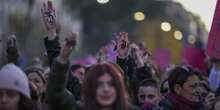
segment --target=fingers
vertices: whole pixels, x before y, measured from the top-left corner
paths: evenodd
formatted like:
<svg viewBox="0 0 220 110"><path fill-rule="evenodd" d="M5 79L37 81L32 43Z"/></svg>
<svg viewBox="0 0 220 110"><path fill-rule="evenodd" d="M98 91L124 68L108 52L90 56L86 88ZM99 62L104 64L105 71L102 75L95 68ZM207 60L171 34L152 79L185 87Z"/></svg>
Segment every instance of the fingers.
<svg viewBox="0 0 220 110"><path fill-rule="evenodd" d="M126 32L117 32L119 33L115 34L114 33L116 40L117 49L123 49L127 48L129 43L128 38L128 33Z"/></svg>
<svg viewBox="0 0 220 110"><path fill-rule="evenodd" d="M43 9L46 10L47 8L45 1L43 4Z"/></svg>
<svg viewBox="0 0 220 110"><path fill-rule="evenodd" d="M116 36L116 39L120 41L123 40L128 41L128 33L126 32L118 32Z"/></svg>
<svg viewBox="0 0 220 110"><path fill-rule="evenodd" d="M103 55L107 54L108 52L108 48L105 46L101 48L100 51Z"/></svg>
<svg viewBox="0 0 220 110"><path fill-rule="evenodd" d="M97 55L97 62L99 63L103 63L107 61L108 59L108 47L104 46L102 47L101 47Z"/></svg>
<svg viewBox="0 0 220 110"><path fill-rule="evenodd" d="M115 40L111 40L111 44L114 46L118 45L117 44Z"/></svg>
<svg viewBox="0 0 220 110"><path fill-rule="evenodd" d="M126 32L119 32L114 34L116 38L117 41L124 40L126 40L127 42L128 38L128 33Z"/></svg>
<svg viewBox="0 0 220 110"><path fill-rule="evenodd" d="M66 46L73 47L75 47L77 43L77 35L78 37L77 33L73 32L72 32L66 37L65 42L66 40Z"/></svg>
<svg viewBox="0 0 220 110"><path fill-rule="evenodd" d="M49 1L46 3L44 1L43 6L41 9L41 13L43 18L43 20L48 30L53 29L57 28L56 27L56 14L54 9L53 8L52 3L53 2Z"/></svg>
<svg viewBox="0 0 220 110"><path fill-rule="evenodd" d="M44 17L45 11L46 13L47 8L45 3L43 3L43 7L41 9L41 13Z"/></svg>
<svg viewBox="0 0 220 110"><path fill-rule="evenodd" d="M29 82L30 87L32 90L37 91L38 89L36 85L32 82Z"/></svg>
<svg viewBox="0 0 220 110"><path fill-rule="evenodd" d="M12 39L16 39L16 37L13 33L11 36Z"/></svg>
<svg viewBox="0 0 220 110"><path fill-rule="evenodd" d="M46 25L47 22L47 14L46 16L47 8L46 3L44 2L42 7L41 8L41 13L43 20Z"/></svg>
<svg viewBox="0 0 220 110"><path fill-rule="evenodd" d="M77 40L76 39L78 35L78 33L74 32L69 33L71 34L70 38L73 40Z"/></svg>
<svg viewBox="0 0 220 110"><path fill-rule="evenodd" d="M13 33L12 35L8 36L7 41L7 47L16 47L16 37Z"/></svg>
<svg viewBox="0 0 220 110"><path fill-rule="evenodd" d="M9 36L8 35L8 40L15 41L16 40L16 36L13 34Z"/></svg>
<svg viewBox="0 0 220 110"><path fill-rule="evenodd" d="M206 97L206 101L207 105L209 105L213 103L215 99L215 95L213 93L209 93Z"/></svg>

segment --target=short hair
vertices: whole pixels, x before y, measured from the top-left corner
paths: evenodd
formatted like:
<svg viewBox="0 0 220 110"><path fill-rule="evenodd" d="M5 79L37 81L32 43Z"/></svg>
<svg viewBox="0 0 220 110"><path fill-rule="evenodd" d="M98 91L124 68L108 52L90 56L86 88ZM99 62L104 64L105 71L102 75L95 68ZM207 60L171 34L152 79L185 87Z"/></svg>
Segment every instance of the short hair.
<svg viewBox="0 0 220 110"><path fill-rule="evenodd" d="M159 89L159 86L156 80L152 79L144 79L144 80L140 82L139 87L139 88L143 86L147 87L151 86L149 87L155 87L153 88Z"/></svg>
<svg viewBox="0 0 220 110"><path fill-rule="evenodd" d="M85 68L85 67L79 64L75 64L70 67L71 71L72 72L73 72L78 69L81 68Z"/></svg>

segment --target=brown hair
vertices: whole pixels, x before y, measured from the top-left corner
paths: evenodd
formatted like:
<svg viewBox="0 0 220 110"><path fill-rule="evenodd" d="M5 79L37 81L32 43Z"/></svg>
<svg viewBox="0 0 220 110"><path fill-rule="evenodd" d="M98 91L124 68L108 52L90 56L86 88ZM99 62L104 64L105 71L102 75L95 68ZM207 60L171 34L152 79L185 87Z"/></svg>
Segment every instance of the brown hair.
<svg viewBox="0 0 220 110"><path fill-rule="evenodd" d="M96 99L96 91L98 83L98 78L105 74L109 74L112 77L116 91L117 98L116 99L112 106L113 110L128 110L128 97L127 93L123 79L123 75L122 71L118 68L118 66L111 63L106 63L102 64L98 64L94 65L87 71L83 85L83 96L84 106L84 110L100 110L100 108L97 103L98 102L93 100Z"/></svg>

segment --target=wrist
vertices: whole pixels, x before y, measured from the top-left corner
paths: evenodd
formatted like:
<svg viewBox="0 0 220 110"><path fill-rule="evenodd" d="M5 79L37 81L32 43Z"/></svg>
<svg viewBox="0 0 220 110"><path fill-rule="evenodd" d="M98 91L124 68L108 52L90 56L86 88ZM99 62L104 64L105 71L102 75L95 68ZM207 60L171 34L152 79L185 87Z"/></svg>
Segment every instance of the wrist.
<svg viewBox="0 0 220 110"><path fill-rule="evenodd" d="M58 56L57 61L62 64L67 64L68 62L68 58L64 58L60 56Z"/></svg>
<svg viewBox="0 0 220 110"><path fill-rule="evenodd" d="M123 59L125 59L129 56L127 55L118 55L118 58Z"/></svg>
<svg viewBox="0 0 220 110"><path fill-rule="evenodd" d="M118 52L118 57L122 59L124 59L128 57L128 53L122 53Z"/></svg>
<svg viewBox="0 0 220 110"><path fill-rule="evenodd" d="M142 62L138 62L137 64L137 68L139 68L144 67L144 63Z"/></svg>
<svg viewBox="0 0 220 110"><path fill-rule="evenodd" d="M57 36L56 29L51 29L49 30L48 31L48 40L54 40L56 37Z"/></svg>

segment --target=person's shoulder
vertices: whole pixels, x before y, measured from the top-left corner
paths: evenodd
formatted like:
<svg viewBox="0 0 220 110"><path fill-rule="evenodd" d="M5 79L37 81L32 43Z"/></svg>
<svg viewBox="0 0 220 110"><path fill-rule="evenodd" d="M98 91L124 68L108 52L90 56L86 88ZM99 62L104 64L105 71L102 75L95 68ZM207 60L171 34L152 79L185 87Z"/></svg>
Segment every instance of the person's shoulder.
<svg viewBox="0 0 220 110"><path fill-rule="evenodd" d="M129 107L129 110L141 110L139 107L132 105Z"/></svg>
<svg viewBox="0 0 220 110"><path fill-rule="evenodd" d="M215 102L213 110L218 110L220 107L220 99L217 99L219 100Z"/></svg>
<svg viewBox="0 0 220 110"><path fill-rule="evenodd" d="M169 99L165 98L164 98L160 101L159 106L161 107L165 110L175 110L175 108L173 104Z"/></svg>

